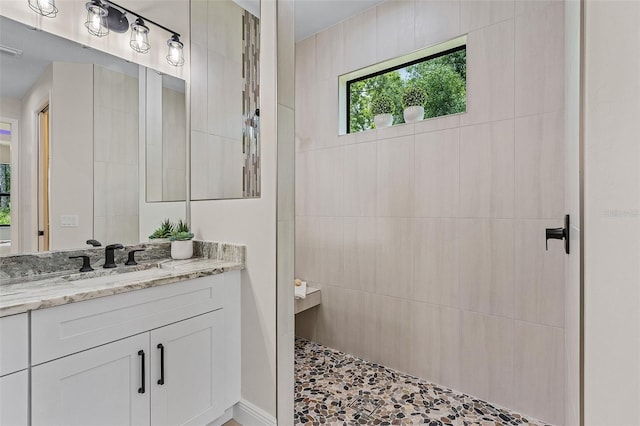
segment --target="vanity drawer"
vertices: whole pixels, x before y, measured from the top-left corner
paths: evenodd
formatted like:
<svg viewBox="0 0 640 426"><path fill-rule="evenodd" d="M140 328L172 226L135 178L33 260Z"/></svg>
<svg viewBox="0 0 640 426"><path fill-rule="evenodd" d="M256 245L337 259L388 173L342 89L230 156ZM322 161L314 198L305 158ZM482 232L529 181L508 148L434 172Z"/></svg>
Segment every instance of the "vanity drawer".
<svg viewBox="0 0 640 426"><path fill-rule="evenodd" d="M28 318L26 313L22 314L0 317L0 377L23 369L28 368Z"/></svg>
<svg viewBox="0 0 640 426"><path fill-rule="evenodd" d="M225 292L224 286L225 274L211 276L94 299L31 312L32 366L149 330L190 317L221 308L224 304Z"/></svg>

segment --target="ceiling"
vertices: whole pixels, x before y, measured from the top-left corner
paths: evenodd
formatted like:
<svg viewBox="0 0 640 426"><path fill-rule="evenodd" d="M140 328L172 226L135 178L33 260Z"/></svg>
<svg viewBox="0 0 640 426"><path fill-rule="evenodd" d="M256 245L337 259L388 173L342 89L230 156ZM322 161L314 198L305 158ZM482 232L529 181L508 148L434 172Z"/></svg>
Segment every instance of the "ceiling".
<svg viewBox="0 0 640 426"><path fill-rule="evenodd" d="M295 0L295 33L296 41L302 40L318 32L342 21L384 1L382 0Z"/></svg>

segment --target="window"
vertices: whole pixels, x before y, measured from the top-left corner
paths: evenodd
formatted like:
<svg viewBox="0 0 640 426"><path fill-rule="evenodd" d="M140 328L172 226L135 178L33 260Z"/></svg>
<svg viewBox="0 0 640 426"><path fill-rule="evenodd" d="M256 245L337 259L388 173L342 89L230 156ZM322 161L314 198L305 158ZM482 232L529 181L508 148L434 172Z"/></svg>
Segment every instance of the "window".
<svg viewBox="0 0 640 426"><path fill-rule="evenodd" d="M346 89L344 113L346 117L343 122L342 133L353 133L375 128L371 108L371 101L382 94L389 96L393 104L393 124L404 124L402 97L404 90L409 87L418 86L425 93L424 111L424 119L465 112L466 110L466 38L463 37L441 45L425 49L403 57L357 71L341 77Z"/></svg>

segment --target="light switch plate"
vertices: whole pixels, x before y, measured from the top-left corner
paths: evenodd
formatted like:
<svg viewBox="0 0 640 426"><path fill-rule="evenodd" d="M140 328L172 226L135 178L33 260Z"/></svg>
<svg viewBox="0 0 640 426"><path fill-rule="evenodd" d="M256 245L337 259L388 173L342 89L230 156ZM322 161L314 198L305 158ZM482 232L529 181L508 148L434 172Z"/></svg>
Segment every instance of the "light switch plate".
<svg viewBox="0 0 640 426"><path fill-rule="evenodd" d="M79 225L79 216L77 215L61 215L61 227L78 227Z"/></svg>

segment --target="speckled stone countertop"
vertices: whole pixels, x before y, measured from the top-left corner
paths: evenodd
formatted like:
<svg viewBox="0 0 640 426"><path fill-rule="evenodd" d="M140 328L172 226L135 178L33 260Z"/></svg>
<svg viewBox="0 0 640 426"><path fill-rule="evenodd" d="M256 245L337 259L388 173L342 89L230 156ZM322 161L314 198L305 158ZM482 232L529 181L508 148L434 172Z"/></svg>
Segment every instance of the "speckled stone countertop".
<svg viewBox="0 0 640 426"><path fill-rule="evenodd" d="M134 266L122 266L112 269L98 269L88 273L68 272L61 274L43 274L36 276L15 277L0 279L0 317L26 312L32 310L46 308L157 286L179 282L245 268L245 247L225 243L203 242L196 242L194 253L197 257L185 260L156 260Z"/></svg>

